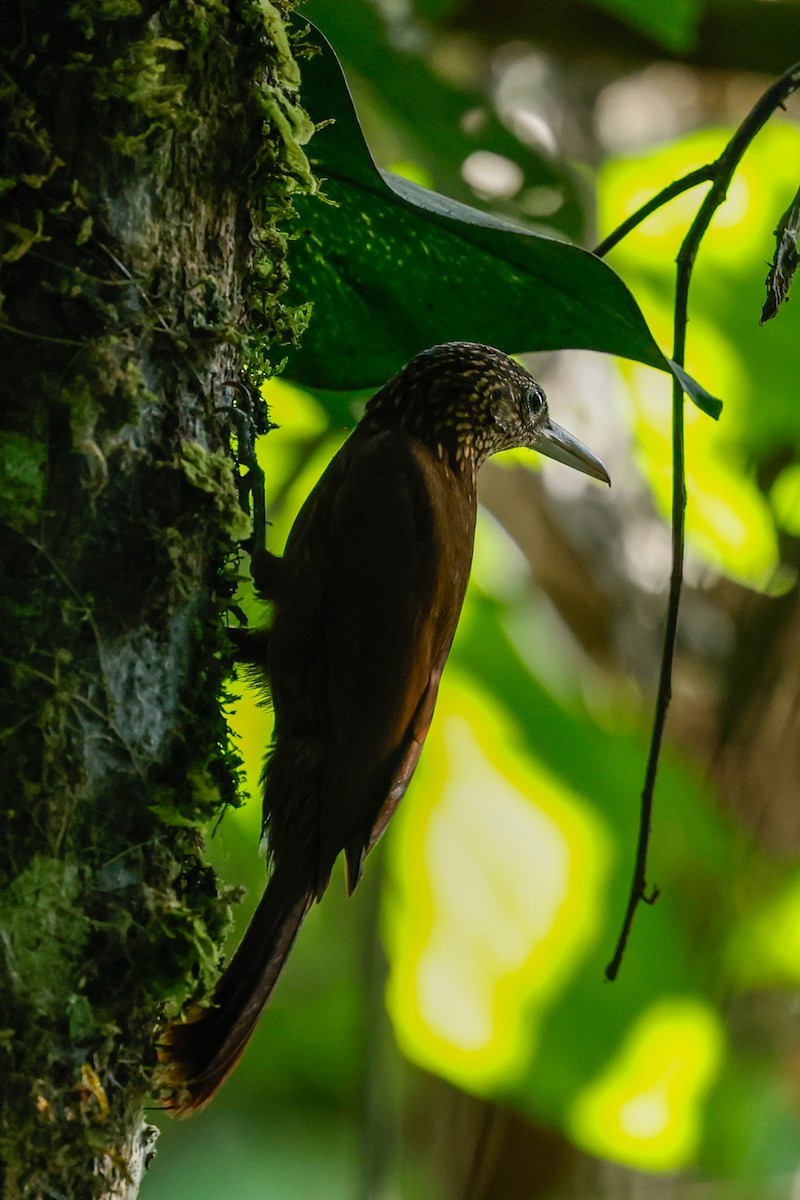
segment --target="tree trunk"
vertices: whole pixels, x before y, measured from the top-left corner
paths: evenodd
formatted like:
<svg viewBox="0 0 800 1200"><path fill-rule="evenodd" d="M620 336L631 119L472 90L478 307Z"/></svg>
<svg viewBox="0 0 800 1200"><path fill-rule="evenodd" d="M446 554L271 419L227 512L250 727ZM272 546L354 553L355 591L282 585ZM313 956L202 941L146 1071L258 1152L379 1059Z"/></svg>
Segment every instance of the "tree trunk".
<svg viewBox="0 0 800 1200"><path fill-rule="evenodd" d="M276 223L289 212L292 189L313 187L301 148L310 130L296 99L298 77L283 23L288 0L231 0L227 3L150 0L19 0L2 4L0 40L4 142L0 202L2 391L1 395L0 683L3 816L0 859L0 1197L135 1197L154 1137L142 1114L155 1060L152 1035L160 1007L207 983L227 919L226 902L199 858L200 826L235 796L236 759L229 749L219 698L229 660L220 617L234 585L233 550L246 528L227 446L224 384L248 365L256 377L268 370L266 350L293 338L297 321L282 305L285 241Z"/></svg>

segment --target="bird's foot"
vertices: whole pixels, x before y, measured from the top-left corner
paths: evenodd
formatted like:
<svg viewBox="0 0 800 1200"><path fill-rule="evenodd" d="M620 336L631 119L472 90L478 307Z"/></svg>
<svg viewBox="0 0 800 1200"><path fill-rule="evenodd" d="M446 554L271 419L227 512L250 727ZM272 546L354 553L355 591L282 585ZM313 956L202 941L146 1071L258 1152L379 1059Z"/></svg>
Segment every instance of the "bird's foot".
<svg viewBox="0 0 800 1200"><path fill-rule="evenodd" d="M223 385L231 395L230 402L220 406L218 410L228 414L232 428L236 434L235 445L232 450L238 468L237 483L241 508L252 517L252 533L245 546L252 556L265 551L266 537L266 515L264 473L258 461L256 451L256 440L258 435L266 431L265 411L248 387L240 380L226 380Z"/></svg>

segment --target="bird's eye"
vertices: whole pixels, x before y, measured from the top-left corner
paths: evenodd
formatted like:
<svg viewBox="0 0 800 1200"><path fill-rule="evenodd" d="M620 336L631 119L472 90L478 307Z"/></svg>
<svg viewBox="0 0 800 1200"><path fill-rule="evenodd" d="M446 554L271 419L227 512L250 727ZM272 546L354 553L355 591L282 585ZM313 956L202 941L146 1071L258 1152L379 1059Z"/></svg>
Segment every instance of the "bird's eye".
<svg viewBox="0 0 800 1200"><path fill-rule="evenodd" d="M528 420L533 420L539 416L546 407L546 400L545 395L541 388L536 385L526 390L523 399L523 405L525 414Z"/></svg>

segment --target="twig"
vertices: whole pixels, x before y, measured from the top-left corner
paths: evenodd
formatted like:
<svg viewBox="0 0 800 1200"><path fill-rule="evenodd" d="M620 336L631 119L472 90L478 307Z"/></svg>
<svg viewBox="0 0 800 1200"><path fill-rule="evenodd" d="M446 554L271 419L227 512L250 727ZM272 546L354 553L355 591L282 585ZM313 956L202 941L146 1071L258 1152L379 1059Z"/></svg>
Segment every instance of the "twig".
<svg viewBox="0 0 800 1200"><path fill-rule="evenodd" d="M3 321L0 324L0 331L50 344L61 345L83 348L85 343L77 340L46 335L33 331L29 331L18 327Z"/></svg>
<svg viewBox="0 0 800 1200"><path fill-rule="evenodd" d="M468 1175L462 1195L464 1200L481 1200L485 1193L488 1182L488 1173L494 1163L499 1149L501 1126L501 1111L495 1102L488 1100L485 1104L484 1111L479 1128Z"/></svg>
<svg viewBox="0 0 800 1200"><path fill-rule="evenodd" d="M598 244L593 253L599 257L603 257L627 235L653 213L680 195L704 182L711 181L715 164L706 164L668 185L637 210L623 222L610 234Z"/></svg>
<svg viewBox="0 0 800 1200"><path fill-rule="evenodd" d="M648 760L641 800L639 835L630 894L621 930L614 954L606 969L606 978L612 982L618 974L637 908L641 902L653 903L658 895L657 887L648 892L646 872L655 785L662 741L671 694L672 674L683 573L686 493L684 449L683 391L676 378L673 383L672 419L673 475L672 508L672 567L659 681ZM799 62L793 66L761 96L714 163L677 181L678 191L666 189L619 227L597 250L615 244L655 209L702 180L704 174L712 183L681 246L677 259L673 358L680 366L684 366L690 281L697 253L715 212L725 199L732 178L748 146L769 118L800 85L800 66Z"/></svg>

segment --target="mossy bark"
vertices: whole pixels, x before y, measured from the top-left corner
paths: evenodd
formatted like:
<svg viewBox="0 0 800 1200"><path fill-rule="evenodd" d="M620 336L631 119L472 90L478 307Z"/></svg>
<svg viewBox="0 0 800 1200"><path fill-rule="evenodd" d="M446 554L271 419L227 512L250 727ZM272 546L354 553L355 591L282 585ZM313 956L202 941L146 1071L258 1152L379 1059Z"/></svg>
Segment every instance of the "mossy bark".
<svg viewBox="0 0 800 1200"><path fill-rule="evenodd" d="M135 1196L153 1144L142 1110L155 1063L153 1033L158 1014L214 972L227 906L199 857L201 825L235 794L236 764L229 751L219 700L229 659L220 620L233 585L233 555L243 528L223 406L225 380L268 369L268 351L293 338L300 320L281 305L286 243L281 227L293 189L314 187L300 146L310 132L297 100L298 75L284 27L287 0L78 0L70 5L30 0L6 7L0 29L4 142L0 184L0 455L0 717L2 721L0 864L0 1187L1 1198Z"/></svg>

